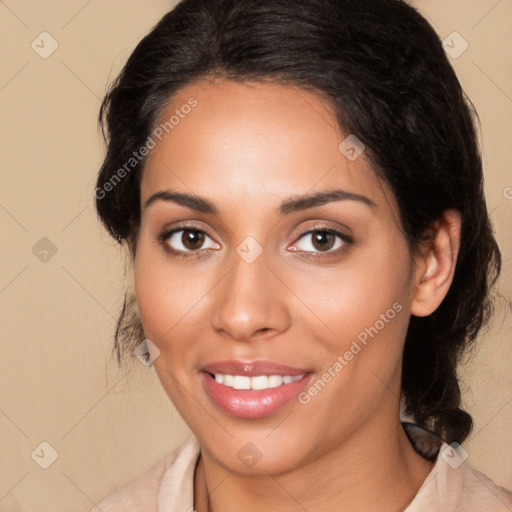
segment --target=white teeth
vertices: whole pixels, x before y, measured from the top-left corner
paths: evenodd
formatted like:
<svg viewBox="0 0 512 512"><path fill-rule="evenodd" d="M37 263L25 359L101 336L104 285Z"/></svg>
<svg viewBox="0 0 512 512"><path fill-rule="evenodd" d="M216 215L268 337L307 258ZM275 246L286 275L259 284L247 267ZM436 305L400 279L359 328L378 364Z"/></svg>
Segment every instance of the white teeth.
<svg viewBox="0 0 512 512"><path fill-rule="evenodd" d="M233 377L233 386L231 386L235 389L250 389L251 387L251 378L247 376L238 376L238 375Z"/></svg>
<svg viewBox="0 0 512 512"><path fill-rule="evenodd" d="M250 389L255 390L261 390L273 388L281 386L283 384L289 384L301 379L305 374L294 376L290 376L272 375L268 376L264 375L250 377L248 376L217 374L214 375L215 381L220 384L240 390L246 390Z"/></svg>
<svg viewBox="0 0 512 512"><path fill-rule="evenodd" d="M279 375L272 375L268 377L268 387L271 388L278 387L283 384L283 377Z"/></svg>
<svg viewBox="0 0 512 512"><path fill-rule="evenodd" d="M269 388L268 387L268 377L266 376L254 376L256 377L251 377L251 389L257 390L261 390Z"/></svg>

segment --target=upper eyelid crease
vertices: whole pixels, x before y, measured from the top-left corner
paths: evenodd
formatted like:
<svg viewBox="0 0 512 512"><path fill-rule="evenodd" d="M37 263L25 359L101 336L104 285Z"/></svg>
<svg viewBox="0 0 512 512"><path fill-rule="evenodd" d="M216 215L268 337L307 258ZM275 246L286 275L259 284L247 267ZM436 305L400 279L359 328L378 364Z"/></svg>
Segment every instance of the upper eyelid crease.
<svg viewBox="0 0 512 512"><path fill-rule="evenodd" d="M277 211L280 215L284 216L296 212L320 206L332 202L346 200L359 202L366 205L372 209L377 209L376 204L371 200L365 196L340 189L293 197L282 202ZM150 205L159 200L171 202L184 206L202 213L215 215L219 215L219 210L211 201L194 195L174 192L168 190L164 191L160 191L150 196L148 200L144 203L143 211L147 209Z"/></svg>

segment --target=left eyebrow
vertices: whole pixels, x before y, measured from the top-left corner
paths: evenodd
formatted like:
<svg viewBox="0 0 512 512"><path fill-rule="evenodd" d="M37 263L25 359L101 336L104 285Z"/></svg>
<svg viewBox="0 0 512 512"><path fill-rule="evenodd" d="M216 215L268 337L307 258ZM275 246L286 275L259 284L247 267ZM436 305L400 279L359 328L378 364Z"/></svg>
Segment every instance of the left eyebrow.
<svg viewBox="0 0 512 512"><path fill-rule="evenodd" d="M312 194L298 196L287 200L282 203L278 210L281 215L287 215L296 212L323 205L335 201L357 201L362 203L373 209L376 209L376 204L371 200L365 196L340 189L336 189L330 191L320 192Z"/></svg>

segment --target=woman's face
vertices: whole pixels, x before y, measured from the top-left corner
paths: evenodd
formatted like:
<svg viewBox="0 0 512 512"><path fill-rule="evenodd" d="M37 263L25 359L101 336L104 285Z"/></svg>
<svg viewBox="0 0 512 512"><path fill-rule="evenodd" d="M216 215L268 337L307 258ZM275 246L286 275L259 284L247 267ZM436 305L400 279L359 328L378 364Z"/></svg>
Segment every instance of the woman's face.
<svg viewBox="0 0 512 512"><path fill-rule="evenodd" d="M398 211L391 192L379 182L353 137L340 146L348 134L341 133L321 97L288 85L221 82L188 86L175 96L157 124L141 185L142 214L135 261L136 293L146 336L161 352L153 363L165 390L208 454L221 465L239 473L276 473L305 465L356 433L368 435L398 420L401 360L414 286L413 261L398 220Z"/></svg>

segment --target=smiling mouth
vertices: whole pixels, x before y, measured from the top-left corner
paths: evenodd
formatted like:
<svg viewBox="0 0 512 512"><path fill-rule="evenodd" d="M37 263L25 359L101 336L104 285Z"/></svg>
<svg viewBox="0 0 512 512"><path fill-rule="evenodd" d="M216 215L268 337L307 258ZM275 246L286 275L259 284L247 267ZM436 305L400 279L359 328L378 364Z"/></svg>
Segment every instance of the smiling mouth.
<svg viewBox="0 0 512 512"><path fill-rule="evenodd" d="M219 384L237 390L263 390L275 388L298 381L304 377L306 373L292 376L290 375L258 375L249 377L245 375L235 375L216 373L215 374L209 372L207 374Z"/></svg>
<svg viewBox="0 0 512 512"><path fill-rule="evenodd" d="M221 369L203 369L199 374L206 393L213 405L232 417L251 420L259 420L277 413L287 406L291 405L314 375L314 372L299 372L293 369L281 370L284 374L272 373L262 367L258 370L254 368L249 371L250 375L242 375L234 373L220 373ZM272 371L279 371L276 367ZM264 371L268 374L259 374ZM296 374L291 376L288 372Z"/></svg>

